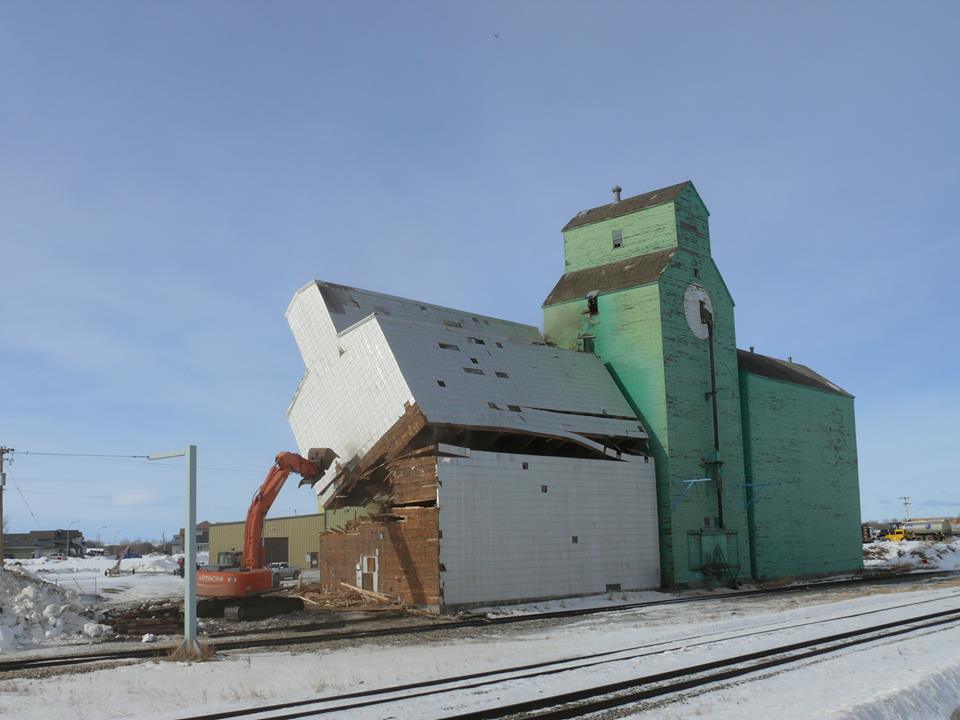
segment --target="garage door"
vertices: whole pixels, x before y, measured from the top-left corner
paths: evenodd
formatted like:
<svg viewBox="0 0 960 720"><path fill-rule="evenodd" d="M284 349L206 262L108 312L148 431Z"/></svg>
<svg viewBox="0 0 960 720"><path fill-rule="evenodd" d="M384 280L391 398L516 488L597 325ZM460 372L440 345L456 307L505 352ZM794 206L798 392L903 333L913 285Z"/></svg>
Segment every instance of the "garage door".
<svg viewBox="0 0 960 720"><path fill-rule="evenodd" d="M272 537L270 538L264 538L265 557L268 564L272 562L289 562L289 547L289 538L285 537Z"/></svg>

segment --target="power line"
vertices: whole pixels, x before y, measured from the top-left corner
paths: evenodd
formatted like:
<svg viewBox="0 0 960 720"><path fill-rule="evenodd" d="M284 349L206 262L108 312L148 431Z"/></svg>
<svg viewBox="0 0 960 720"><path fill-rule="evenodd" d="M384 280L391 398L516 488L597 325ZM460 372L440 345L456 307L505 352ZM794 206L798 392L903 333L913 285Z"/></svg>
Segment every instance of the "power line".
<svg viewBox="0 0 960 720"><path fill-rule="evenodd" d="M12 476L13 483L24 504L27 508L35 523L38 528L40 528L40 524L30 505L29 504L20 488L15 476Z"/></svg>
<svg viewBox="0 0 960 720"><path fill-rule="evenodd" d="M91 458L126 459L148 459L147 455L98 454L88 453L48 452L24 451L13 451L13 454L37 456L64 457ZM198 465L198 469L212 470L235 473L246 473L251 472L251 468L234 468L219 466ZM151 464L150 467L163 468L172 466L169 464ZM141 465L141 463L130 463L132 464Z"/></svg>
<svg viewBox="0 0 960 720"><path fill-rule="evenodd" d="M106 458L126 458L147 459L147 455L102 454L86 453L45 452L27 451L13 451L13 454L23 455L46 456L69 457L83 457Z"/></svg>

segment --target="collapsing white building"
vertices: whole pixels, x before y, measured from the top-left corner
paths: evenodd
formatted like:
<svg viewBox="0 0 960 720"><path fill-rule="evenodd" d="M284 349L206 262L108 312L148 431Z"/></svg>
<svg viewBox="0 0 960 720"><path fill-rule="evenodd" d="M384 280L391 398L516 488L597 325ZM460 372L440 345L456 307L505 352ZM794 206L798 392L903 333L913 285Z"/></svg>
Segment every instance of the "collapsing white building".
<svg viewBox="0 0 960 720"><path fill-rule="evenodd" d="M342 581L401 598L406 602L434 607L656 587L659 583L657 505L653 458L648 454L647 433L606 368L594 355L548 347L535 327L329 283L315 281L298 290L285 313L307 368L287 413L301 453L318 446L332 448L340 458L315 487L324 509L366 505L369 516L341 531L320 535L321 581L332 589Z"/></svg>

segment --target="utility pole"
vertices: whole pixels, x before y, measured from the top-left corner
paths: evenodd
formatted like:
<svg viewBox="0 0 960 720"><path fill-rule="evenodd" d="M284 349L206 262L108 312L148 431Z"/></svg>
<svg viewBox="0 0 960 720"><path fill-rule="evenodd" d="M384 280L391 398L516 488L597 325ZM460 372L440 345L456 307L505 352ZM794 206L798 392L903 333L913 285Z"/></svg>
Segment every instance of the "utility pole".
<svg viewBox="0 0 960 720"><path fill-rule="evenodd" d="M0 447L0 568L4 566L3 527L3 491L5 486L6 478L4 470L5 455L15 452L12 448L4 447Z"/></svg>
<svg viewBox="0 0 960 720"><path fill-rule="evenodd" d="M910 504L910 496L902 496L897 499L902 500L904 507L904 520L909 522L910 518L909 510Z"/></svg>
<svg viewBox="0 0 960 720"><path fill-rule="evenodd" d="M157 460L176 457L185 457L186 462L185 485L185 492L184 565L184 640L180 646L189 657L197 657L200 653L200 647L197 638L196 569L196 499L197 477L197 446L189 445L184 451L152 454L148 455L148 460Z"/></svg>

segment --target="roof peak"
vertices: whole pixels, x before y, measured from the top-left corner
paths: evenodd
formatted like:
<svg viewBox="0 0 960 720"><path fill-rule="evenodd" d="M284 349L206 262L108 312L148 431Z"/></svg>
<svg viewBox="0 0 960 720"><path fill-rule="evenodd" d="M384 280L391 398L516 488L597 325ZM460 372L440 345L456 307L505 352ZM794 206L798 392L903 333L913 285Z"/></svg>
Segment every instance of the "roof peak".
<svg viewBox="0 0 960 720"><path fill-rule="evenodd" d="M564 226L563 231L628 214L651 207L673 201L687 186L692 186L692 181L686 180L679 183L653 190L621 200L617 199L610 203L585 210L580 211Z"/></svg>
<svg viewBox="0 0 960 720"><path fill-rule="evenodd" d="M849 397L853 397L850 393L807 366L800 363L794 362L792 358L784 359L758 353L751 348L750 350L737 349L739 368L748 373L803 386L811 387L828 392Z"/></svg>

